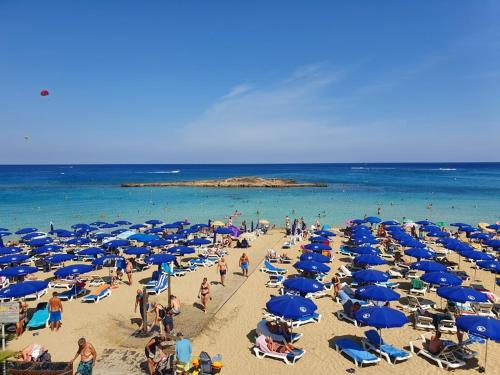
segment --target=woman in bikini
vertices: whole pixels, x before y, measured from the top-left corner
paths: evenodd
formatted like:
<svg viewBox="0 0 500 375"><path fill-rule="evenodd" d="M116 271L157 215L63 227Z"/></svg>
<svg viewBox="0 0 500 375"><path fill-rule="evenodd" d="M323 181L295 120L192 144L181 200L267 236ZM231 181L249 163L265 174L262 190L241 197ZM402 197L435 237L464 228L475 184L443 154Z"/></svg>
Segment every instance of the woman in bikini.
<svg viewBox="0 0 500 375"><path fill-rule="evenodd" d="M127 259L126 262L126 272L128 280L129 285L131 286L132 284L132 279L133 265L130 259Z"/></svg>
<svg viewBox="0 0 500 375"><path fill-rule="evenodd" d="M16 339L20 337L22 334L24 330L25 325L27 316L27 304L25 303L19 302L19 320L17 324L16 322Z"/></svg>
<svg viewBox="0 0 500 375"><path fill-rule="evenodd" d="M335 299L337 296L339 292L340 288L340 278L336 275L334 275L332 279L333 289L333 298Z"/></svg>
<svg viewBox="0 0 500 375"><path fill-rule="evenodd" d="M205 277L202 282L199 291L198 298L200 298L203 306L203 311L206 313L208 305L208 300L210 299L211 301L210 290L210 286L206 277Z"/></svg>
<svg viewBox="0 0 500 375"><path fill-rule="evenodd" d="M218 263L217 270L219 273L222 286L225 286L225 277L228 270L227 264L224 257L221 257Z"/></svg>

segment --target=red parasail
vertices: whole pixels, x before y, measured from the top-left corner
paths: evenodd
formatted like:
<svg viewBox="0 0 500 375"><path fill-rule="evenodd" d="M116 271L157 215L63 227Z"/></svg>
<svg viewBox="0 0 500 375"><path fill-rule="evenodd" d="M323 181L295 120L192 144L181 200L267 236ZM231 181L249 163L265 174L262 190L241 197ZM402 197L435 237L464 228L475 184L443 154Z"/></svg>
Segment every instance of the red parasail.
<svg viewBox="0 0 500 375"><path fill-rule="evenodd" d="M42 90L41 89L40 94L42 96L48 96L49 94L48 90L44 90L46 89Z"/></svg>

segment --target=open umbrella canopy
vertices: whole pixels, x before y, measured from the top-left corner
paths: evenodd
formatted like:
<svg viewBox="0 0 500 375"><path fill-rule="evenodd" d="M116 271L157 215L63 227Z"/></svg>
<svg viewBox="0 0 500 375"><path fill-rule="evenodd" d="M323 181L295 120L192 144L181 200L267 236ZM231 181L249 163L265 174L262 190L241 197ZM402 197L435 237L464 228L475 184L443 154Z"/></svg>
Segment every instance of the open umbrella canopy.
<svg viewBox="0 0 500 375"><path fill-rule="evenodd" d="M460 255L469 259L476 260L476 261L481 260L494 260L494 257L488 254L484 253L480 251L467 251L463 252L460 252Z"/></svg>
<svg viewBox="0 0 500 375"><path fill-rule="evenodd" d="M27 234L22 237L21 238L22 241L26 241L25 242L35 238L42 237L46 237L47 235L46 233L38 232L35 232Z"/></svg>
<svg viewBox="0 0 500 375"><path fill-rule="evenodd" d="M177 221L172 223L172 224L176 225L180 227L186 226L191 224L187 221Z"/></svg>
<svg viewBox="0 0 500 375"><path fill-rule="evenodd" d="M380 221L382 220L378 217L373 216L369 216L369 217L364 218L365 222L374 224L382 222Z"/></svg>
<svg viewBox="0 0 500 375"><path fill-rule="evenodd" d="M487 228L490 229L497 231L499 231L500 229L500 224L490 224L492 225L488 225Z"/></svg>
<svg viewBox="0 0 500 375"><path fill-rule="evenodd" d="M183 226L180 226L177 224L172 223L168 223L161 226L162 229L178 229Z"/></svg>
<svg viewBox="0 0 500 375"><path fill-rule="evenodd" d="M154 235L154 234L138 233L127 237L127 240L133 240L146 243L155 239L158 239L158 236Z"/></svg>
<svg viewBox="0 0 500 375"><path fill-rule="evenodd" d="M62 229L58 229L50 232L52 233L50 234L54 234L59 238L71 238L76 236L76 233L74 232Z"/></svg>
<svg viewBox="0 0 500 375"><path fill-rule="evenodd" d="M469 238L474 239L483 240L487 240L491 238L493 236L491 235L486 233L476 232L475 233L471 233L469 236Z"/></svg>
<svg viewBox="0 0 500 375"><path fill-rule="evenodd" d="M314 236L316 237L311 237L310 240L311 243L320 243L327 242L331 241L326 237L320 236Z"/></svg>
<svg viewBox="0 0 500 375"><path fill-rule="evenodd" d="M90 224L90 225L95 226L100 226L106 224L107 224L107 222L101 221L95 221L91 223Z"/></svg>
<svg viewBox="0 0 500 375"><path fill-rule="evenodd" d="M380 257L374 254L362 254L364 255L359 255L353 259L355 264L364 265L371 265L373 266L378 265L382 265L387 263L387 261L386 261Z"/></svg>
<svg viewBox="0 0 500 375"><path fill-rule="evenodd" d="M0 232L7 232L10 230L7 228L0 227Z"/></svg>
<svg viewBox="0 0 500 375"><path fill-rule="evenodd" d="M188 241L187 240L187 245L190 246L200 246L207 245L212 243L213 242L205 238L196 238Z"/></svg>
<svg viewBox="0 0 500 375"><path fill-rule="evenodd" d="M0 232L0 238L8 236L12 234L13 233L9 232L5 231L6 232Z"/></svg>
<svg viewBox="0 0 500 375"><path fill-rule="evenodd" d="M115 221L114 224L122 226L120 225L132 225L132 223L128 221L124 220L117 220L119 221Z"/></svg>
<svg viewBox="0 0 500 375"><path fill-rule="evenodd" d="M120 239L116 239L118 240L112 240L105 243L103 243L103 246L110 248L116 248L130 245L128 240Z"/></svg>
<svg viewBox="0 0 500 375"><path fill-rule="evenodd" d="M106 253L107 252L102 249L97 247L92 247L81 250L76 254L79 256L95 256L102 255Z"/></svg>
<svg viewBox="0 0 500 375"><path fill-rule="evenodd" d="M159 225L163 224L163 221L162 221L158 219L150 219L152 220L148 220L144 223L151 225Z"/></svg>
<svg viewBox="0 0 500 375"><path fill-rule="evenodd" d="M52 243L53 241L51 238L47 237L43 237L41 238L37 238L33 239L28 242L28 245L32 247L37 247L46 245Z"/></svg>
<svg viewBox="0 0 500 375"><path fill-rule="evenodd" d="M63 267L59 269L54 272L54 275L59 278L64 278L70 276L76 276L78 275L87 273L92 271L93 269L94 268L90 265L86 264L76 264L64 267Z"/></svg>
<svg viewBox="0 0 500 375"><path fill-rule="evenodd" d="M152 264L159 265L160 265L164 263L169 263L174 261L175 260L175 256L168 254L163 253L161 254L154 254L145 258L145 262Z"/></svg>
<svg viewBox="0 0 500 375"><path fill-rule="evenodd" d="M372 327L379 328L390 328L401 327L409 322L409 321L405 314L398 310L393 309L389 307L370 306L359 309L355 314L355 319L360 322Z"/></svg>
<svg viewBox="0 0 500 375"><path fill-rule="evenodd" d="M6 268L0 271L0 276L9 277L15 277L24 276L28 274L35 273L39 270L35 267L27 266L15 266L17 267L12 267Z"/></svg>
<svg viewBox="0 0 500 375"><path fill-rule="evenodd" d="M232 234L232 233L231 229L223 227L220 227L215 230L215 233L223 235Z"/></svg>
<svg viewBox="0 0 500 375"><path fill-rule="evenodd" d="M10 254L12 255L8 255L0 257L0 264L7 264L14 263L12 264L21 263L29 259L29 256L22 254Z"/></svg>
<svg viewBox="0 0 500 375"><path fill-rule="evenodd" d="M421 280L430 284L444 286L453 286L462 284L462 280L457 276L451 273L447 272L429 272L421 276Z"/></svg>
<svg viewBox="0 0 500 375"><path fill-rule="evenodd" d="M457 286L444 286L437 289L437 294L441 297L454 302L464 303L469 302L487 302L488 300L486 294L472 288Z"/></svg>
<svg viewBox="0 0 500 375"><path fill-rule="evenodd" d="M403 247L418 248L425 248L426 246L426 245L419 241L415 239L411 238L412 239L403 239L399 241L400 245L405 246Z"/></svg>
<svg viewBox="0 0 500 375"><path fill-rule="evenodd" d="M44 262L45 261L48 263L61 263L72 260L76 257L75 256L70 254L56 254L54 255L48 256L44 258Z"/></svg>
<svg viewBox="0 0 500 375"><path fill-rule="evenodd" d="M312 293L324 290L324 285L316 280L308 278L300 277L293 277L295 278L290 278L284 281L283 285L288 289L296 291L303 293Z"/></svg>
<svg viewBox="0 0 500 375"><path fill-rule="evenodd" d="M428 232L427 235L429 237L433 237L437 238L444 237L449 237L450 235L450 233L441 231L431 231L433 232Z"/></svg>
<svg viewBox="0 0 500 375"><path fill-rule="evenodd" d="M36 254L37 253L60 252L64 247L63 246L52 244L48 244L50 245L45 245L32 250L32 253Z"/></svg>
<svg viewBox="0 0 500 375"><path fill-rule="evenodd" d="M12 284L7 287L0 290L0 299L7 298L18 298L26 296L32 294L36 293L45 289L49 286L47 281L34 280L36 281L26 281L14 284Z"/></svg>
<svg viewBox="0 0 500 375"><path fill-rule="evenodd" d="M99 226L99 228L103 229L107 229L114 228L118 227L118 225L113 223L106 223Z"/></svg>
<svg viewBox="0 0 500 375"><path fill-rule="evenodd" d="M124 261L124 258L120 256L114 255L105 255L92 261L92 264L96 266L106 266L110 267L114 266L114 262L119 261Z"/></svg>
<svg viewBox="0 0 500 375"><path fill-rule="evenodd" d="M488 240L484 241L484 243L485 245L496 249L499 248L500 248L500 239L495 239L497 240Z"/></svg>
<svg viewBox="0 0 500 375"><path fill-rule="evenodd" d="M30 233L35 232L39 229L35 228L32 228L28 227L26 228L22 228L15 232L15 234L20 235L26 234Z"/></svg>
<svg viewBox="0 0 500 375"><path fill-rule="evenodd" d="M71 226L71 228L76 230L77 229L89 229L91 225L83 223L77 223L79 224L75 224Z"/></svg>
<svg viewBox="0 0 500 375"><path fill-rule="evenodd" d="M386 220L388 221L383 221L382 224L387 225L399 225L401 224L397 221L393 220Z"/></svg>
<svg viewBox="0 0 500 375"><path fill-rule="evenodd" d="M440 263L432 261L420 261L410 264L410 268L413 269L428 272L446 271L447 267L444 265Z"/></svg>
<svg viewBox="0 0 500 375"><path fill-rule="evenodd" d="M66 244L69 245L82 245L89 244L91 241L89 239L85 238L76 238L66 241Z"/></svg>
<svg viewBox="0 0 500 375"><path fill-rule="evenodd" d="M492 260L483 260L476 262L476 265L481 268L497 273L500 273L500 261Z"/></svg>
<svg viewBox="0 0 500 375"><path fill-rule="evenodd" d="M389 275L384 272L376 270L361 270L363 271L358 271L353 273L353 277L356 281L361 282L368 283L385 282L389 279Z"/></svg>
<svg viewBox="0 0 500 375"><path fill-rule="evenodd" d="M122 228L114 230L109 234L116 236L123 233L128 231L128 229Z"/></svg>
<svg viewBox="0 0 500 375"><path fill-rule="evenodd" d="M326 256L319 253L303 253L300 257L300 261L313 261L321 263L328 263L330 262L330 258Z"/></svg>
<svg viewBox="0 0 500 375"><path fill-rule="evenodd" d="M210 226L206 224L201 223L199 224L195 224L191 226L191 229L198 231L205 228L210 228Z"/></svg>
<svg viewBox="0 0 500 375"><path fill-rule="evenodd" d="M166 236L163 238L174 242L177 241L185 239L185 236L180 234L171 234Z"/></svg>
<svg viewBox="0 0 500 375"><path fill-rule="evenodd" d="M168 245L172 243L171 241L164 239L159 238L161 239L156 239L146 242L147 245L153 247L159 247Z"/></svg>
<svg viewBox="0 0 500 375"><path fill-rule="evenodd" d="M419 225L427 226L428 225L434 225L434 223L428 220L422 220L414 222Z"/></svg>
<svg viewBox="0 0 500 375"><path fill-rule="evenodd" d="M325 230L320 230L318 231L314 231L314 234L318 236L329 237L337 236L333 232Z"/></svg>
<svg viewBox="0 0 500 375"><path fill-rule="evenodd" d="M139 229L147 227L145 224L134 224L130 226L129 229Z"/></svg>
<svg viewBox="0 0 500 375"><path fill-rule="evenodd" d="M400 295L391 289L386 287L374 285L367 285L356 289L355 294L358 298L365 300L378 301L395 301L400 299Z"/></svg>
<svg viewBox="0 0 500 375"><path fill-rule="evenodd" d="M321 263L314 261L299 261L294 264L294 267L302 271L310 272L315 273L326 273L330 271L330 267L322 263Z"/></svg>
<svg viewBox="0 0 500 375"><path fill-rule="evenodd" d="M196 250L191 247L183 246L176 246L169 248L167 251L168 253L181 255L192 254L196 252Z"/></svg>
<svg viewBox="0 0 500 375"><path fill-rule="evenodd" d="M323 243L312 243L304 245L304 249L306 249L312 251L329 251L333 249L330 246L322 244Z"/></svg>
<svg viewBox="0 0 500 375"><path fill-rule="evenodd" d="M23 251L21 248L17 247L0 247L0 256L15 254L19 253Z"/></svg>
<svg viewBox="0 0 500 375"><path fill-rule="evenodd" d="M360 254L360 255L367 254L372 254L376 255L380 254L380 251L378 249L368 246L359 246L357 247L351 248L349 251L353 253Z"/></svg>
<svg viewBox="0 0 500 375"><path fill-rule="evenodd" d="M457 328L461 330L472 334L478 336L495 341L500 341L500 320L495 318L473 315L468 316L462 316L457 318L456 321Z"/></svg>
<svg viewBox="0 0 500 375"><path fill-rule="evenodd" d="M122 251L125 253L123 254L132 255L142 255L150 253L150 250L145 247L130 247Z"/></svg>
<svg viewBox="0 0 500 375"><path fill-rule="evenodd" d="M423 248L411 248L404 251L405 254L412 257L424 259L429 259L435 257L436 253L434 251Z"/></svg>
<svg viewBox="0 0 500 375"><path fill-rule="evenodd" d="M273 297L266 303L266 307L269 312L277 316L281 317L285 319L289 319L294 320L312 314L317 310L317 306L309 299L304 297L296 296L284 295L286 296L279 296Z"/></svg>
<svg viewBox="0 0 500 375"><path fill-rule="evenodd" d="M457 227L471 227L471 225L466 223L456 222L455 223L451 223L450 226Z"/></svg>

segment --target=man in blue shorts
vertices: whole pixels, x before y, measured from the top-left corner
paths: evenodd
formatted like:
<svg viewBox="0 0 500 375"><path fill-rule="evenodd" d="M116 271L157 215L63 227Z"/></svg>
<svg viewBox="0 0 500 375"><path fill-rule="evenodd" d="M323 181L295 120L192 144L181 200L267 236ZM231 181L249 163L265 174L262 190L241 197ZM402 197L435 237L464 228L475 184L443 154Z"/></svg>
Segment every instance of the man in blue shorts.
<svg viewBox="0 0 500 375"><path fill-rule="evenodd" d="M57 297L57 293L53 291L53 296L48 300L49 306L49 322L51 331L58 331L61 325L63 308L61 300Z"/></svg>

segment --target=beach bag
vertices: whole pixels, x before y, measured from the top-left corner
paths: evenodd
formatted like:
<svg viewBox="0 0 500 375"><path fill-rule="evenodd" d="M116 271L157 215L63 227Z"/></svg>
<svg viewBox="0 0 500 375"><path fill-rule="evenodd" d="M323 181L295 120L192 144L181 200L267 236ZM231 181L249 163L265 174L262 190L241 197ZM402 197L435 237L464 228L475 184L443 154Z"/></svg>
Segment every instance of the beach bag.
<svg viewBox="0 0 500 375"><path fill-rule="evenodd" d="M210 356L206 352L202 351L199 356L200 370L200 375L205 375L212 374L212 361Z"/></svg>

